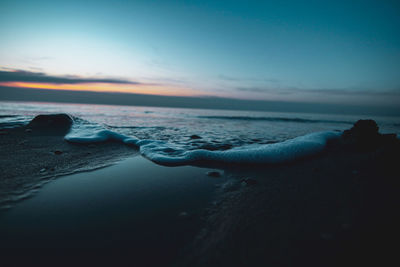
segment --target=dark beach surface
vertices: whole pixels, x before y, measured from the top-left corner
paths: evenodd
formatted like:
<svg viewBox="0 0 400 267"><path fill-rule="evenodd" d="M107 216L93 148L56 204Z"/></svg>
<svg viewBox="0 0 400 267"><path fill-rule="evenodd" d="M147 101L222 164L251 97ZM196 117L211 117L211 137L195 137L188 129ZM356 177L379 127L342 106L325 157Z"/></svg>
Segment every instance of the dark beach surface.
<svg viewBox="0 0 400 267"><path fill-rule="evenodd" d="M397 241L400 237L399 225L400 191L400 145L393 135L373 138L368 134L358 137L347 137L329 145L322 154L297 162L264 168L235 171L233 173L239 173L240 190L234 190L223 195L219 204L207 216L205 226L192 247L192 252L182 266L399 266Z"/></svg>
<svg viewBox="0 0 400 267"><path fill-rule="evenodd" d="M312 157L286 164L263 166L224 167L219 170L187 166L183 167L162 167L142 158L134 148L111 142L88 145L71 144L62 139L67 130L55 126L53 121L49 128L32 124L20 128L1 130L0 135L1 154L0 197L3 209L0 213L0 250L3 266L150 266L354 266L369 265L398 266L397 249L400 199L399 188L400 145L396 136L377 134L373 123L365 122L345 134L343 138L328 145L324 152ZM19 202L44 183L57 177L80 170L96 169L117 162L114 166L65 176L48 183L30 198Z"/></svg>
<svg viewBox="0 0 400 267"><path fill-rule="evenodd" d="M99 144L79 145L69 143L64 140L64 135L68 132L72 122L68 121L69 117L61 115L50 119L38 120L31 122L28 126L0 130L0 157L1 161L0 172L0 206L5 209L14 202L26 197L36 188L56 177L79 171L86 171L107 166L129 156L137 154L137 150L111 142Z"/></svg>

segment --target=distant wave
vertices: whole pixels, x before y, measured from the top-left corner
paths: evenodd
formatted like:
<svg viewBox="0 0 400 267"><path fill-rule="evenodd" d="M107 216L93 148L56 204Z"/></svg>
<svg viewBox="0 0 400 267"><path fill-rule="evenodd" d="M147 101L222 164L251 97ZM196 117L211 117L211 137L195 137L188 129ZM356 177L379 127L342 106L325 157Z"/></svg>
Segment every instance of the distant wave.
<svg viewBox="0 0 400 267"><path fill-rule="evenodd" d="M108 124L104 125L109 128L116 129L152 129L165 130L166 128L167 127L159 126L119 126L107 125Z"/></svg>
<svg viewBox="0 0 400 267"><path fill-rule="evenodd" d="M290 122L309 123L336 123L353 124L353 122L348 121L326 120L303 119L299 118L295 118L275 117L261 117L241 116L198 116L198 118L212 119L231 120L235 120L256 121L271 121L275 122L279 121L284 122Z"/></svg>
<svg viewBox="0 0 400 267"><path fill-rule="evenodd" d="M0 118L10 118L19 117L17 115L0 115Z"/></svg>

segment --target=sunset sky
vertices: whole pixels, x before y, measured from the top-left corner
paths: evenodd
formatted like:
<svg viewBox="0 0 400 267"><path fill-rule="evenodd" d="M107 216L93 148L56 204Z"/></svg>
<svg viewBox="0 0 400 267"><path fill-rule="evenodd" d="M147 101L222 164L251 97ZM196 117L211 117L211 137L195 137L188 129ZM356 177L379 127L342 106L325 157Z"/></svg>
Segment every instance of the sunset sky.
<svg viewBox="0 0 400 267"><path fill-rule="evenodd" d="M246 99L377 105L399 105L400 98L400 1L392 1L213 1L209 0L197 1L107 1L1 0L0 5L0 86L69 90L105 91L184 96L213 96Z"/></svg>

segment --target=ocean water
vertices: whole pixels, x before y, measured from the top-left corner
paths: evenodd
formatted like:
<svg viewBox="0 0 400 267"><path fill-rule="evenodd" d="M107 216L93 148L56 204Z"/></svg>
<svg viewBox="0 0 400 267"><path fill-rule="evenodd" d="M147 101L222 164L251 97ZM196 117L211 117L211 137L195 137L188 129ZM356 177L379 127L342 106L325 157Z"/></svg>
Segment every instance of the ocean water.
<svg viewBox="0 0 400 267"><path fill-rule="evenodd" d="M75 104L17 102L0 102L0 128L13 127L26 124L37 115L44 114L65 113L74 118L74 124L70 133L64 138L68 141L82 143L99 142L111 139L118 140L129 145L137 146L142 154L155 162L166 165L181 165L190 164L196 161L213 161L231 163L249 162L268 163L279 162L320 151L328 139L337 138L343 130L350 128L358 119L374 119L378 123L381 133L400 133L400 118L396 117L299 113L287 113L248 111L214 110L149 107Z"/></svg>

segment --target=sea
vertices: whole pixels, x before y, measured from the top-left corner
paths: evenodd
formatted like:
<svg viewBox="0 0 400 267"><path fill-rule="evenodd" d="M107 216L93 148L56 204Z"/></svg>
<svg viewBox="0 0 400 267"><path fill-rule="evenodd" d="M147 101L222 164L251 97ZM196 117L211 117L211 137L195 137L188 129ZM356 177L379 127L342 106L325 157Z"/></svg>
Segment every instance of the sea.
<svg viewBox="0 0 400 267"><path fill-rule="evenodd" d="M0 128L10 128L28 124L36 116L42 114L67 114L73 118L74 123L70 133L65 137L66 141L81 143L101 142L111 140L116 140L126 144L138 147L144 156L158 163L165 165L182 165L191 164L196 161L217 161L229 163L252 162L272 162L289 159L318 151L323 147L328 139L337 138L341 131L348 129L359 119L374 119L379 126L381 133L400 133L400 117L392 117L354 115L274 112L175 108L132 106L52 103L26 102L0 102Z"/></svg>

